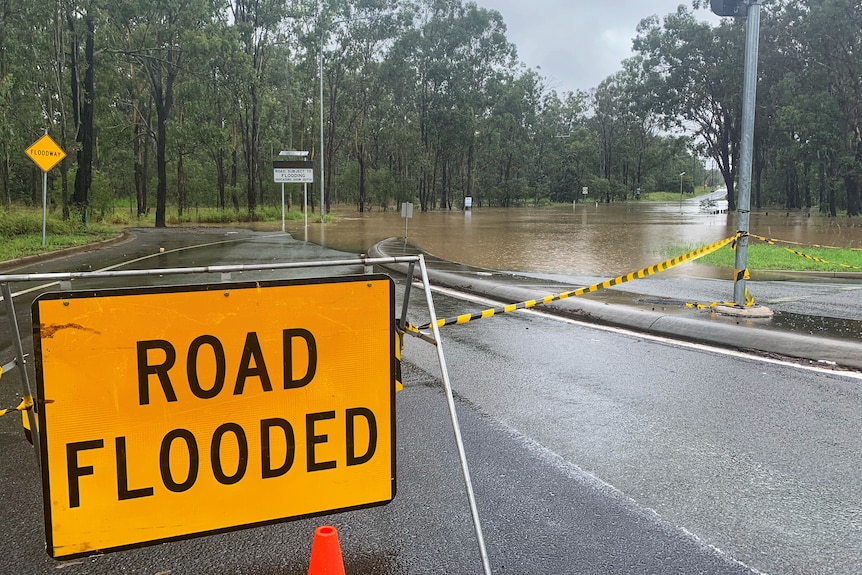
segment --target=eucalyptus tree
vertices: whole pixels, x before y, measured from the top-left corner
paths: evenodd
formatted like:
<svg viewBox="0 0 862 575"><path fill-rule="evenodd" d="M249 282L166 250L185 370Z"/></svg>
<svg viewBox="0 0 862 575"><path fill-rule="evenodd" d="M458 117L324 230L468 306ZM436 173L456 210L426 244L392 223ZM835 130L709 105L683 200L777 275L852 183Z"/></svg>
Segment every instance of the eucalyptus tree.
<svg viewBox="0 0 862 575"><path fill-rule="evenodd" d="M591 94L589 125L594 131L598 139L600 156L600 176L607 181L605 201L613 199L625 199L630 191L634 195L635 189L642 184L647 170L656 168L655 154L650 153L659 140L658 131L659 124L658 113L654 111L656 99L651 82L655 76L644 71L642 57L635 57L623 62L624 69L605 79Z"/></svg>
<svg viewBox="0 0 862 575"><path fill-rule="evenodd" d="M0 12L0 192L6 204L11 204L12 196L10 185L11 176L10 148L14 145L13 136L15 132L13 125L13 113L14 108L13 95L17 92L14 88L16 64L13 60L13 51L9 50L10 45L16 45L19 40L16 33L18 16L12 9L11 0L3 0Z"/></svg>
<svg viewBox="0 0 862 575"><path fill-rule="evenodd" d="M524 201L529 194L529 186L536 182L534 166L539 161L534 152L539 149L537 145L537 132L541 124L539 113L540 100L543 90L542 78L534 71L528 70L518 75L502 75L492 86L491 94L493 101L488 118L483 124L492 136L487 140L489 150L482 152L487 157L484 166L492 183L490 200L505 208Z"/></svg>
<svg viewBox="0 0 862 575"><path fill-rule="evenodd" d="M66 1L64 5L69 38L69 66L71 94L71 109L74 128L76 132L75 140L78 145L76 150L77 166L72 204L79 212L84 222L87 222L89 202L88 198L93 178L93 166L95 142L95 107L96 97L95 74L95 51L96 19L99 9L97 2L82 2ZM78 60L83 55L83 63ZM83 42L83 54L80 47Z"/></svg>
<svg viewBox="0 0 862 575"><path fill-rule="evenodd" d="M642 20L638 27L638 34L633 43L634 51L642 57L644 69L652 76L649 80L654 109L660 113L665 128L693 133L695 137L703 142L702 151L716 161L728 192L728 204L731 211L736 209L734 185L738 168L740 150L742 71L744 48L744 36L741 24L734 20L723 20L717 28L698 21L685 6L680 5L676 13L667 15L661 25L655 16Z"/></svg>
<svg viewBox="0 0 862 575"><path fill-rule="evenodd" d="M804 87L804 93L797 96L790 105L795 107L804 119L800 124L800 143L817 142L816 152L821 162L820 188L835 185L826 183L826 179L838 179L843 185L848 216L857 216L860 212L860 194L862 190L862 57L862 40L858 31L862 28L862 6L856 0L785 0L780 16L784 30L782 46L792 55L799 70L797 86ZM831 141L822 129L827 125L837 137ZM829 211L834 214L834 204Z"/></svg>
<svg viewBox="0 0 862 575"><path fill-rule="evenodd" d="M278 45L286 43L289 30L284 21L290 14L288 3L278 0L227 0L227 9L237 33L243 59L243 69L239 71L235 86L238 91L236 95L239 105L239 129L243 145L246 174L246 196L248 212L253 216L258 202L258 182L261 177L259 162L261 150L260 145L262 137L261 124L265 104L271 92L271 86L268 82L272 57Z"/></svg>
<svg viewBox="0 0 862 575"><path fill-rule="evenodd" d="M178 88L178 94L183 104L185 120L182 131L187 145L194 144L201 157L196 160L212 167L207 172L214 175L215 193L211 203L223 210L230 203L235 209L239 209L238 187L238 168L241 145L239 141L239 94L241 90L245 60L241 48L238 30L231 23L229 15L222 10L214 13L213 18L194 39L190 46L185 66L188 73Z"/></svg>
<svg viewBox="0 0 862 575"><path fill-rule="evenodd" d="M358 167L357 194L358 210L363 213L368 202L367 175L369 159L369 142L382 127L368 122L373 108L386 97L386 87L380 79L380 70L385 57L385 51L392 42L398 28L398 3L391 0L369 0L364 2L340 2L327 12L321 24L323 30L329 30L329 39L326 73L328 120L326 124L326 164L333 170L336 154L343 152L345 162L356 162ZM325 192L325 210L330 210L332 177ZM343 144L348 148L341 150Z"/></svg>
<svg viewBox="0 0 862 575"><path fill-rule="evenodd" d="M604 187L606 203L611 201L611 183L614 177L620 151L620 144L626 129L623 83L624 79L622 73L618 72L602 81L592 93L592 109L593 113L590 124L598 135L601 153L601 177L609 183Z"/></svg>
<svg viewBox="0 0 862 575"><path fill-rule="evenodd" d="M464 4L459 0L418 0L409 4L414 24L400 35L390 50L386 68L387 77L392 83L396 105L401 109L404 119L417 127L424 157L419 164L418 187L420 206L423 211L432 208L439 193L439 205L451 208L453 183L456 176L463 180L471 178L474 172L469 158L475 155L477 132L481 132L480 122L491 114L490 83L500 83L499 77L513 66L514 49L505 39L505 28L499 13L481 8L472 3ZM466 169L460 160L468 157Z"/></svg>
<svg viewBox="0 0 862 575"><path fill-rule="evenodd" d="M538 160L547 178L549 199L554 202L577 202L582 196L582 188L589 185L589 180L600 164L598 139L595 131L588 127L591 94L583 91L565 93L562 99L556 92L550 91L543 99L540 118L542 137L546 138L546 145Z"/></svg>
<svg viewBox="0 0 862 575"><path fill-rule="evenodd" d="M167 153L168 123L174 103L175 84L184 64L184 57L190 37L197 34L209 17L209 3L205 0L136 0L110 6L113 13L113 21L120 29L120 37L125 40L119 51L130 61L137 64L146 79L155 110L156 124L153 132L156 148L156 163L157 181L155 227L166 227L167 183Z"/></svg>
<svg viewBox="0 0 862 575"><path fill-rule="evenodd" d="M660 124L660 117L654 106L656 101L654 87L651 82L655 78L645 71L642 58L636 56L623 61L622 86L624 93L622 105L627 120L623 147L625 171L624 180L630 191L643 188L647 178L663 165L667 164L667 159L659 151L666 148L661 145Z"/></svg>
<svg viewBox="0 0 862 575"><path fill-rule="evenodd" d="M35 3L4 1L0 3L0 193L6 203L21 201L39 202L41 172L22 152L47 130L56 138L55 128L62 125L62 110L58 108L59 97L65 87L57 74L57 69L52 64L64 48L57 43L63 41L57 29L64 26L56 5L49 3Z"/></svg>
<svg viewBox="0 0 862 575"><path fill-rule="evenodd" d="M458 14L454 26L457 43L451 46L453 73L450 89L453 93L451 122L446 144L451 150L447 160L452 164L451 172L460 174L458 187L461 191L461 202L463 206L465 196L473 196L477 135L482 130L482 121L488 119L492 111L494 91L507 84L517 68L517 53L514 45L509 42L506 36L506 26L498 11L482 9L469 2ZM525 93L533 99L529 104L535 114L539 103L539 90ZM441 204L451 208L453 197L444 187L445 201L441 196ZM450 177L449 181L454 182L454 177Z"/></svg>

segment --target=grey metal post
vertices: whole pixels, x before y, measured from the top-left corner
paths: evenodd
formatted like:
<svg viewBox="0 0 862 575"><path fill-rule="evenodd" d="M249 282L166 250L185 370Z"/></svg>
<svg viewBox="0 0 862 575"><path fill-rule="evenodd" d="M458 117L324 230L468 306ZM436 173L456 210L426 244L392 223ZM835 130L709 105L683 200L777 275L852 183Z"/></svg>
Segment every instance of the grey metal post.
<svg viewBox="0 0 862 575"><path fill-rule="evenodd" d="M755 112L761 0L749 0L748 4L746 34L743 99L742 133L740 157L739 194L737 209L737 228L740 235L737 241L734 278L734 304L742 308L745 304L745 300L748 238L750 215L750 201L752 170L754 124Z"/></svg>
<svg viewBox="0 0 862 575"><path fill-rule="evenodd" d="M473 521L481 558L485 575L491 575L491 569L486 547L473 488L454 400L454 396L442 347L439 328L435 319L437 317L431 293L431 288L424 257L420 253L419 260L422 281L425 292L427 304L431 319L430 323L437 352L439 364L452 426L455 437L461 468Z"/></svg>
<svg viewBox="0 0 862 575"><path fill-rule="evenodd" d="M320 176L321 198L321 206L320 210L321 224L324 224L324 195L325 191L324 160L324 104L323 100L324 92L323 87L324 83L323 76L323 58L324 40L323 36L324 32L322 28L321 35L319 62L319 70L320 124Z"/></svg>
<svg viewBox="0 0 862 575"><path fill-rule="evenodd" d="M415 265L412 261L408 266L408 269L406 277L404 293L401 315L398 322L399 330L404 331L407 321L407 315L410 295L414 274Z"/></svg>
<svg viewBox="0 0 862 575"><path fill-rule="evenodd" d="M43 176L42 199L43 203L42 224L41 246L46 247L46 233L47 211L47 171L42 170ZM48 130L46 127L44 131L46 137L48 134Z"/></svg>
<svg viewBox="0 0 862 575"><path fill-rule="evenodd" d="M46 232L47 210L47 172L43 170L43 176L42 199L43 203L42 226L41 245L43 248L46 244Z"/></svg>
<svg viewBox="0 0 862 575"><path fill-rule="evenodd" d="M33 393L26 366L25 355L18 325L11 291L8 283L3 282L0 287L6 307L8 323L13 346L16 356L16 365L19 369L24 394L34 399L34 407L26 411L34 447L37 453L41 453L40 442L40 430L36 422L35 403L36 398ZM41 467L41 457L36 458Z"/></svg>

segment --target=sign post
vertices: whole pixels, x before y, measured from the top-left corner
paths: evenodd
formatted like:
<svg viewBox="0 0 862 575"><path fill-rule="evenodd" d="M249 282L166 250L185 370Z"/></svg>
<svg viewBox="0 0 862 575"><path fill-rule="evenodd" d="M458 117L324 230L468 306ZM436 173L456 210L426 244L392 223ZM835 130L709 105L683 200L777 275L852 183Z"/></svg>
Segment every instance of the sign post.
<svg viewBox="0 0 862 575"><path fill-rule="evenodd" d="M54 166L65 158L66 154L48 135L46 130L44 135L25 150L26 155L39 166L43 173L43 191L42 196L43 206L42 233L41 244L44 248L46 242L47 200L47 172L51 170Z"/></svg>
<svg viewBox="0 0 862 575"><path fill-rule="evenodd" d="M47 551L54 558L68 558L263 524L386 504L395 497L395 409L396 340L393 281L385 274L301 280L86 291L43 294L33 303L34 347L37 360L37 397L51 399L40 403L38 414Z"/></svg>
<svg viewBox="0 0 862 575"><path fill-rule="evenodd" d="M405 241L408 236L408 223L409 219L413 217L413 202L404 202L401 206L401 217L405 218Z"/></svg>
<svg viewBox="0 0 862 575"><path fill-rule="evenodd" d="M309 161L273 161L274 177L276 183L282 183L282 231L285 232L284 195L284 183L303 183L303 209L305 224L305 239L307 242L307 227L308 223L307 206L307 184L314 182L313 171L313 162ZM307 157L308 151L283 151L279 155L284 156Z"/></svg>
<svg viewBox="0 0 862 575"><path fill-rule="evenodd" d="M736 248L734 286L733 296L736 307L743 309L746 305L746 282L748 274L747 255L749 241L750 205L756 105L757 71L759 52L759 39L761 0L747 0L747 12L744 76L742 102L743 111L741 129L739 184L739 193L737 211L737 227L739 234Z"/></svg>

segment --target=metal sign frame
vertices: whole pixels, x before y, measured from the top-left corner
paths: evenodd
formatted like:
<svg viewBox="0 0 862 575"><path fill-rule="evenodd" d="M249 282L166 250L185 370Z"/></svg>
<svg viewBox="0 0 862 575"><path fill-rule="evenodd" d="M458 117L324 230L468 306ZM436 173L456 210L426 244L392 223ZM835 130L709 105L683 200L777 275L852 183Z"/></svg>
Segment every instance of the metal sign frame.
<svg viewBox="0 0 862 575"><path fill-rule="evenodd" d="M469 506L485 575L490 575L491 571L467 460L455 407L454 395L446 364L439 328L433 320L437 317L433 301L428 273L424 255L374 258L363 257L356 259L221 266L208 266L139 270L0 275L0 292L5 303L8 326L12 340L15 357L11 363L20 375L24 399L33 403L25 412L36 453L41 454L41 439L37 416L45 400L34 393L27 371L24 348L18 326L10 284L17 282L38 281L59 283L61 290L69 290L73 279L123 278L219 273L223 282L229 282L232 273L310 268L318 268L362 265L368 271L375 265L408 264L408 270L405 283L401 318L397 320L400 331L417 337L434 345L436 350L445 394ZM425 295L430 324L430 333L425 332L417 334L404 330L408 305L417 262L419 266L419 284Z"/></svg>

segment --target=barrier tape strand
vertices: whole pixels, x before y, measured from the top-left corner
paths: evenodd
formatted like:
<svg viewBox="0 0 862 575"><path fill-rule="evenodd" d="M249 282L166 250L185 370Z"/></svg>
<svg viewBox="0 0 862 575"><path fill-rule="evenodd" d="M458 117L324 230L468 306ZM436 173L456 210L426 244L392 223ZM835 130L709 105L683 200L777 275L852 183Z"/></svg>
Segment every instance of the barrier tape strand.
<svg viewBox="0 0 862 575"><path fill-rule="evenodd" d="M736 307L736 302L721 302L715 301L708 304L703 304L695 302L686 302L684 307L701 310L714 309L719 306ZM750 292L747 287L744 290L744 307L750 307L754 305L755 301L753 296Z"/></svg>
<svg viewBox="0 0 862 575"><path fill-rule="evenodd" d="M8 413L17 412L23 412L27 410L33 408L34 403L31 395L25 395L17 407L12 408L0 409L0 418Z"/></svg>
<svg viewBox="0 0 862 575"><path fill-rule="evenodd" d="M787 251L796 255L812 261L829 265L836 265L846 269L862 270L862 267L853 266L848 264L840 263L836 262L832 262L807 254L786 247L782 249Z"/></svg>
<svg viewBox="0 0 862 575"><path fill-rule="evenodd" d="M681 264L698 259L736 241L739 234L719 241L685 254L631 273L575 290L549 295L539 299L528 300L513 304L486 309L479 312L446 318L437 319L436 324L438 328L447 326L464 324L476 320L513 312L522 309L527 309L571 297L575 297L616 286L631 281L644 278L673 268ZM404 327L408 331L417 333L421 330L430 329L434 322L430 322L421 326L417 327L409 323Z"/></svg>
<svg viewBox="0 0 862 575"><path fill-rule="evenodd" d="M822 249L848 249L851 251L862 251L862 248L850 248L817 244L808 244L791 241L765 237L749 233L748 235L753 238L757 239L766 243L769 245L775 245L779 243L800 246L805 246Z"/></svg>

